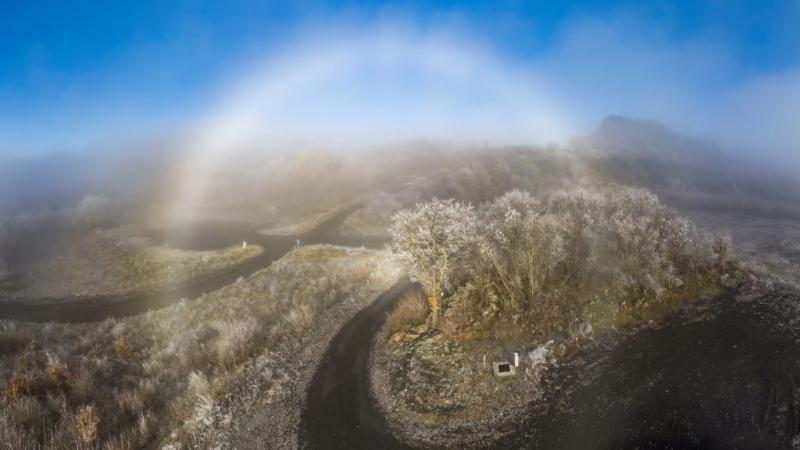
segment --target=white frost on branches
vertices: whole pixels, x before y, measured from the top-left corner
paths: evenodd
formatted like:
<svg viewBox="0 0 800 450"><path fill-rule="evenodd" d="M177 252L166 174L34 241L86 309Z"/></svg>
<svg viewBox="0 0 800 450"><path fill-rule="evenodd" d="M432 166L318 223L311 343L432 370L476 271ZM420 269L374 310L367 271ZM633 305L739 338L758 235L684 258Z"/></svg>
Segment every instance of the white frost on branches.
<svg viewBox="0 0 800 450"><path fill-rule="evenodd" d="M433 199L429 202L416 205L415 209L401 211L394 215L390 230L393 236L392 249L408 267L412 279L420 283L427 293L432 312L431 325L437 327L440 298L443 291L452 287L453 278L464 265L476 235L476 218L472 206L450 200Z"/></svg>
<svg viewBox="0 0 800 450"><path fill-rule="evenodd" d="M697 234L692 225L661 204L656 196L647 190L627 187L596 185L553 191L537 196L518 190L511 191L482 206L475 212L472 207L450 200L435 199L394 215L392 227L393 249L408 266L413 279L421 283L429 295L435 322L439 296L444 289L453 292L463 285L462 294L468 292L479 304L472 317L494 315L501 312L514 323L525 316L546 314L555 319L561 308L582 307L576 303L571 306L564 302L578 302L587 293L623 304L662 298L682 286L684 277L698 258L692 247L697 245Z"/></svg>
<svg viewBox="0 0 800 450"><path fill-rule="evenodd" d="M392 248L402 261L407 263L413 279L421 284L428 293L435 293L439 290L449 288L455 271L464 263L469 250L476 237L476 220L473 206L453 201L434 199L429 202L418 204L414 210L403 210L394 215L390 229L393 237Z"/></svg>

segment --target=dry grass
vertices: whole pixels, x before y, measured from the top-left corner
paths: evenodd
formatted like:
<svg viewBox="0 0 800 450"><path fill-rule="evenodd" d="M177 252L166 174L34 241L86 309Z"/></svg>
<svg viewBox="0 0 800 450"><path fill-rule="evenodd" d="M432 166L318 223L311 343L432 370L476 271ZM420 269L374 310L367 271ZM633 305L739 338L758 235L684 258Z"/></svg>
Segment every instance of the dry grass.
<svg viewBox="0 0 800 450"><path fill-rule="evenodd" d="M30 337L11 333L0 333L0 356L4 355L15 354L23 350L30 342Z"/></svg>
<svg viewBox="0 0 800 450"><path fill-rule="evenodd" d="M331 307L345 301L369 301L398 277L387 253L325 246L299 248L256 274L192 302L185 302L130 318L83 324L41 324L0 321L0 450L8 442L13 449L138 448L215 448L224 447L236 409L252 405L252 398L282 398L287 395L285 387L303 360L297 358L297 346Z"/></svg>
<svg viewBox="0 0 800 450"><path fill-rule="evenodd" d="M423 294L419 291L414 291L405 293L391 314L387 317L386 324L386 328L390 336L394 334L424 323L427 317L427 304Z"/></svg>
<svg viewBox="0 0 800 450"><path fill-rule="evenodd" d="M252 347L250 344L255 338L258 328L258 324L252 317L247 319L236 321L218 321L213 325L219 332L219 337L216 344L216 351L218 360L221 365L228 367L236 364L246 357Z"/></svg>
<svg viewBox="0 0 800 450"><path fill-rule="evenodd" d="M94 444L97 439L98 433L98 427L100 420L97 415L94 407L89 404L78 409L75 419L75 428L81 440L88 445Z"/></svg>
<svg viewBox="0 0 800 450"><path fill-rule="evenodd" d="M95 391L94 378L92 372L86 367L84 366L71 373L71 378L69 382L70 391L73 398L79 401L86 401Z"/></svg>
<svg viewBox="0 0 800 450"><path fill-rule="evenodd" d="M8 414L0 413L0 442L2 445L0 448L7 449L13 449L24 448L26 444L26 436L14 423L14 421L10 418Z"/></svg>
<svg viewBox="0 0 800 450"><path fill-rule="evenodd" d="M130 344L128 340L123 336L118 336L114 339L113 344L114 353L120 358L125 359L130 359L134 357L135 353Z"/></svg>
<svg viewBox="0 0 800 450"><path fill-rule="evenodd" d="M123 295L132 292L154 292L183 281L204 277L216 271L224 269L256 256L264 250L259 246L251 245L246 248L234 246L216 250L193 251L174 248L157 242L134 229L122 227L107 229L88 230L66 234L58 238L43 255L33 260L30 265L12 276L0 276L0 291L11 297L27 301L34 301L45 298L70 298L75 296L108 295ZM33 234L27 239L39 239L41 234Z"/></svg>

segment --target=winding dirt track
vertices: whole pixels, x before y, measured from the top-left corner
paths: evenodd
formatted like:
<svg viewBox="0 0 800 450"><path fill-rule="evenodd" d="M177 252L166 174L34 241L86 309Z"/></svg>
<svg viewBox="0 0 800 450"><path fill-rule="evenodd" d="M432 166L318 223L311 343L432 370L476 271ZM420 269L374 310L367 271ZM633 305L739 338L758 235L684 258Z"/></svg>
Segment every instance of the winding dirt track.
<svg viewBox="0 0 800 450"><path fill-rule="evenodd" d="M307 404L302 416L299 439L303 448L326 449L393 449L402 447L387 428L381 413L370 397L369 360L373 339L382 326L387 314L397 302L404 291L413 286L407 281L401 281L352 318L332 340L308 389Z"/></svg>
<svg viewBox="0 0 800 450"><path fill-rule="evenodd" d="M292 249L297 238L304 244L327 244L373 246L381 244L381 240L353 239L331 236L332 232L354 211L359 208L361 204L354 204L329 218L310 232L296 236L264 236L253 230L245 231L239 226L233 231L222 229L215 231L216 236L210 238L213 242L211 246L221 246L234 244L243 240L262 246L264 250L261 254L234 266L203 277L173 286L159 293L135 293L130 295L109 297L104 296L72 298L37 299L33 302L0 299L0 319L7 319L40 322L89 322L102 320L112 317L125 317L168 306L182 299L191 300L235 282L240 277L245 277L271 264Z"/></svg>

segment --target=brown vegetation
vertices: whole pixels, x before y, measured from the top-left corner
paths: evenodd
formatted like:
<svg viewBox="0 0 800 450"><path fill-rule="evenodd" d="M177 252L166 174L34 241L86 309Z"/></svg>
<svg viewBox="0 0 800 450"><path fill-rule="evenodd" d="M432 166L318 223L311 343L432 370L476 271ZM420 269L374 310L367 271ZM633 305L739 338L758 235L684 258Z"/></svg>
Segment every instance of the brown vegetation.
<svg viewBox="0 0 800 450"><path fill-rule="evenodd" d="M402 331L405 331L413 327L423 324L427 317L427 310L424 295L418 291L411 291L404 294L391 314L387 317L385 326L387 331L390 336Z"/></svg>
<svg viewBox="0 0 800 450"><path fill-rule="evenodd" d="M411 267L411 273L432 296L446 285L445 318L449 337L497 337L531 343L565 338L596 322L618 322L650 306L686 296L697 296L714 287L713 279L730 269L729 244L721 241L712 246L689 223L660 204L655 196L644 190L599 185L550 192L537 196L515 190L479 208L476 219L468 209L447 216L426 211L439 209L436 202L419 205L415 211L397 214L394 227L394 248ZM438 231L438 227L469 220L478 220L478 226ZM432 223L444 217L443 225ZM428 278L439 280L434 287ZM432 230L429 237L424 230Z"/></svg>
<svg viewBox="0 0 800 450"><path fill-rule="evenodd" d="M97 415L93 406L87 405L78 409L75 419L75 427L79 437L84 444L90 445L96 443L98 432L98 427L100 420Z"/></svg>

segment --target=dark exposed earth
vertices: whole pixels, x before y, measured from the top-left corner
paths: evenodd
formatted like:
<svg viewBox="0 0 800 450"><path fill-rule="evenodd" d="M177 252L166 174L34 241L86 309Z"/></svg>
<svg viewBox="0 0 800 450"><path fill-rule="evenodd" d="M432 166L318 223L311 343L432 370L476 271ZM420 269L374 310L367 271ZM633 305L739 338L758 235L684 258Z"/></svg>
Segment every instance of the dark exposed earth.
<svg viewBox="0 0 800 450"><path fill-rule="evenodd" d="M702 306L706 311L691 310L660 325L637 330L619 338L600 339L551 374L545 401L532 407L531 419L502 446L507 447L580 449L585 448L791 448L800 418L800 350L795 325L788 318L796 312L800 296L794 291L775 291L765 296L749 297L726 295Z"/></svg>
<svg viewBox="0 0 800 450"><path fill-rule="evenodd" d="M714 300L697 302L683 313L664 322L621 333L609 333L570 357L548 376L545 400L531 405L530 413L511 435L499 442L487 443L488 448L594 449L639 448L745 448L776 449L791 448L800 423L800 348L795 325L790 318L796 316L800 295L789 288L758 295L728 294ZM407 448L390 435L375 403L369 397L369 378L366 370L372 339L386 314L402 293L403 284L386 293L347 324L333 341L309 390L300 441L308 448Z"/></svg>
<svg viewBox="0 0 800 450"><path fill-rule="evenodd" d="M380 411L370 395L369 358L374 336L380 329L386 314L390 312L405 290L410 287L410 283L404 281L399 283L376 299L370 306L362 310L347 323L333 339L323 357L307 393L307 405L303 414L299 441L302 447L351 449L358 448L403 448L402 444L389 431Z"/></svg>

